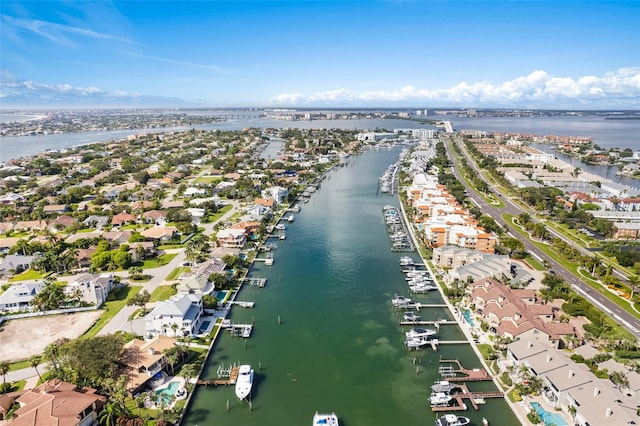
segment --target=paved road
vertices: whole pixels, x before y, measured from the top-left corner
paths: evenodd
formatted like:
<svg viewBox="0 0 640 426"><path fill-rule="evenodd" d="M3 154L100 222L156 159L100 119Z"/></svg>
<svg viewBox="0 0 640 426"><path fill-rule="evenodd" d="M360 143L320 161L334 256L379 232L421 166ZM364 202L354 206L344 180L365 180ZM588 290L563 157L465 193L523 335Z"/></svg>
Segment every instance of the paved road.
<svg viewBox="0 0 640 426"><path fill-rule="evenodd" d="M552 258L527 239L517 238L524 243L526 250L542 261L547 261L553 270L585 298L601 309L637 337L640 338L640 319L633 315L621 309L613 302L599 292L605 289L597 290L584 283ZM506 207L500 208L490 204L472 188L466 185L456 162L452 161L453 170L455 175L468 191L469 196L482 212L492 217L497 223L517 237L519 235L513 224L505 222L502 218L503 213L517 216L523 211L522 207L517 205L493 187L494 193L499 194L505 203ZM477 172L479 176L483 176L475 164L469 157L463 144L458 144L467 158L468 163ZM455 158L450 151L449 142L443 139L449 158Z"/></svg>

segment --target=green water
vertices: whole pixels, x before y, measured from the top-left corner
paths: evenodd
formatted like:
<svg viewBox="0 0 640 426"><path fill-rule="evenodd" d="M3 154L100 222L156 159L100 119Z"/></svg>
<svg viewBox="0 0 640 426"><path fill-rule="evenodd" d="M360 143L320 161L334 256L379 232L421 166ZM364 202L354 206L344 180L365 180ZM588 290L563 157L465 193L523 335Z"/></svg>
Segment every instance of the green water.
<svg viewBox="0 0 640 426"><path fill-rule="evenodd" d="M437 372L439 358L458 358L466 368L480 367L480 363L468 345L443 345L436 354L431 349L408 352L403 343L404 329L398 323L400 315L392 310L390 300L394 293L408 295L408 288L397 262L401 254L391 252L381 209L386 204L398 205L397 196L376 195L377 181L388 165L397 160L399 149L371 151L351 160L348 165L332 171L308 204L304 204L294 223L287 224L287 239L279 242L273 267L257 263L250 275L269 278L265 288L244 286L237 300L257 302L254 309L233 308L231 322L254 322L254 330L250 339L220 335L202 378L213 379L220 364L250 363L256 371L250 408L248 403L237 399L232 386L198 387L182 425L269 425L309 425L315 412L337 412L342 426L433 425L436 417L427 403L431 385L440 378ZM504 401L490 400L476 412L471 409L465 413L479 426L483 415L490 420L492 426L510 426L519 424ZM439 337L443 340L460 340L464 338L457 326L444 325ZM423 309L420 313L423 319L452 318L447 310ZM424 303L441 301L439 294L433 293L411 297ZM489 384L473 384L470 390L493 389Z"/></svg>

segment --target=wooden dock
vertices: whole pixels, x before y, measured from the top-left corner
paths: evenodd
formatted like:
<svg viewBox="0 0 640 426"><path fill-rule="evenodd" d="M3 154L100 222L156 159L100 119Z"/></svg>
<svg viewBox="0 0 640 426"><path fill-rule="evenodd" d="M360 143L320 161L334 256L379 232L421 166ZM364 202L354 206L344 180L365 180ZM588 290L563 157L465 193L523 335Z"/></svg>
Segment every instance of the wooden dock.
<svg viewBox="0 0 640 426"><path fill-rule="evenodd" d="M446 324L450 325L455 324L457 324L457 322L453 320L447 320L429 321L425 321L419 320L417 321L400 321L400 325L434 325L437 323L441 325Z"/></svg>
<svg viewBox="0 0 640 426"><path fill-rule="evenodd" d="M218 370L220 378L211 380L198 380L197 383L199 385L216 385L214 386L221 385L232 385L236 383L239 372L239 366L233 366L228 371L228 376L226 373L227 370L223 370L223 374L220 375L220 369Z"/></svg>
<svg viewBox="0 0 640 426"><path fill-rule="evenodd" d="M450 366L449 367L441 366L439 369L439 373L449 381L454 382L483 381L488 381L493 379L491 375L483 368L469 369L464 368L458 360L446 360L440 359L439 362L445 364L454 364L458 366L457 370ZM458 373L464 374L464 376L457 376Z"/></svg>
<svg viewBox="0 0 640 426"><path fill-rule="evenodd" d="M463 411L468 409L464 399L467 399L475 411L479 409L477 400L485 398L503 398L504 396L503 392L497 391L470 392L465 384L460 384L461 393L451 394L455 403L454 405L434 406L431 407L432 411L436 412L449 411Z"/></svg>
<svg viewBox="0 0 640 426"><path fill-rule="evenodd" d="M254 278L246 277L245 276L244 281L251 285L257 286L260 287L265 287L267 280L266 278Z"/></svg>

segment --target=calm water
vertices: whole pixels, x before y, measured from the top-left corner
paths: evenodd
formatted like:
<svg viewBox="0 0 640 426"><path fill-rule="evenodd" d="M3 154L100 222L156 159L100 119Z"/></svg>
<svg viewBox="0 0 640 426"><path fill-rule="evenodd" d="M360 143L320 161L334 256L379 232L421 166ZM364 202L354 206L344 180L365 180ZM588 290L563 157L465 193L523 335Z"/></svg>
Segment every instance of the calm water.
<svg viewBox="0 0 640 426"><path fill-rule="evenodd" d="M216 344L204 373L204 378L214 379L218 365L236 363L250 363L256 370L251 411L248 404L237 400L232 386L198 387L183 425L268 425L309 425L315 412L336 411L343 426L432 425L436 419L427 402L431 385L438 377L438 357L460 359L467 368L479 367L480 363L468 345L443 345L437 354L431 350L407 352L403 342L403 327L399 326L399 314L392 310L390 300L394 293L409 295L398 264L399 254L391 253L381 209L386 204L398 205L396 197L376 195L377 179L389 164L397 160L399 150L373 150L349 161L348 165L331 173L309 202L304 204L294 223L287 224L287 238L274 253L275 263L271 267L258 263L252 271L251 276L268 278L267 286L261 289L245 285L237 300L257 302L254 309L233 308L231 320L237 323L254 322L253 336L248 340L223 334ZM466 413L478 426L484 414L494 426L519 425L503 400L489 400L477 413L471 410ZM443 324L440 340L460 340L464 338L457 326ZM444 308L430 308L421 310L422 319L452 318ZM424 303L441 301L438 292L413 298ZM491 384L472 384L471 390L491 389Z"/></svg>

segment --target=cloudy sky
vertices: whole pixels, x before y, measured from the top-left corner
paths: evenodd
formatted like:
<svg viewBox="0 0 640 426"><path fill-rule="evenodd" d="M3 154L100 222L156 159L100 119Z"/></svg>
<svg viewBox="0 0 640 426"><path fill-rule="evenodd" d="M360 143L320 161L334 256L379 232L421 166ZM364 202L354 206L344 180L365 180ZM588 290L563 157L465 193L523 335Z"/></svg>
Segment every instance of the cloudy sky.
<svg viewBox="0 0 640 426"><path fill-rule="evenodd" d="M203 1L199 2L143 1L72 1L1 1L0 6L0 106L67 106L186 105L219 106L470 107L620 109L640 109L640 5L639 1L533 1L321 1Z"/></svg>

